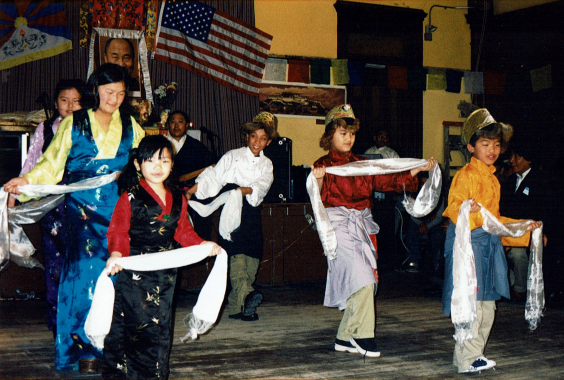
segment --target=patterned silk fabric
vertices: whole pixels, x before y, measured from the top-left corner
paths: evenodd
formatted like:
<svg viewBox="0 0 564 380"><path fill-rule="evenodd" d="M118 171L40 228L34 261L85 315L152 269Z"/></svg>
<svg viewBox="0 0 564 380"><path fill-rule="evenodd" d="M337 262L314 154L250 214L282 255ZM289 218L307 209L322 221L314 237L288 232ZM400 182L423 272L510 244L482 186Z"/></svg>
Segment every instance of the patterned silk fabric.
<svg viewBox="0 0 564 380"><path fill-rule="evenodd" d="M91 190L70 192L66 197L66 209L67 255L62 270L59 288L59 312L57 316L56 369L77 369L79 360L85 358L101 358L101 352L90 345L84 330L84 324L91 305L96 280L105 267L108 255L106 234L112 213L118 198L116 181ZM130 116L122 117L122 137L115 159L94 159L99 152L92 134L90 119L85 109L73 113L72 144L66 164L70 183L119 171L127 163L134 135Z"/></svg>
<svg viewBox="0 0 564 380"><path fill-rule="evenodd" d="M143 27L143 1L133 0L92 0L92 24L94 27L98 27L118 29L124 29L141 30Z"/></svg>
<svg viewBox="0 0 564 380"><path fill-rule="evenodd" d="M125 373L128 378L168 378L169 369L168 360L171 343L171 314L177 268L144 272L127 270L119 272L116 279L116 296L114 306L112 327L104 343L104 376L115 374ZM174 193L171 214L159 219L162 209L157 202L140 184L129 192L131 208L130 239L130 256L142 255L154 252L167 251L177 248L174 237L180 216L182 205L182 194Z"/></svg>

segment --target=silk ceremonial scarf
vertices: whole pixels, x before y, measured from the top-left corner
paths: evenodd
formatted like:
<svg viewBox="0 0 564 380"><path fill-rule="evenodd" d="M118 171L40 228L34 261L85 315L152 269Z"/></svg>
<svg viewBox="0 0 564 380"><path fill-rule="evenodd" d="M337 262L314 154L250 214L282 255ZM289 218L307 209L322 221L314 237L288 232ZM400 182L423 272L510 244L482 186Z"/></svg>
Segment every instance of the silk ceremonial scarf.
<svg viewBox="0 0 564 380"><path fill-rule="evenodd" d="M37 221L47 212L58 205L63 199L65 193L82 190L97 188L116 180L120 172L115 172L110 174L88 179L68 185L27 185L18 187L19 191L31 197L37 197L55 194L59 195L36 201L31 201L14 209L7 209L7 199L9 194L2 189L0 191L0 228L2 229L0 237L0 264L8 261L12 242L16 237L7 229L14 224L25 238L17 237L22 252L27 254L28 259L35 251L31 243L17 222L23 218L30 223ZM227 255L223 249L221 254L217 256L214 267L201 291L192 313L188 318L189 332L180 340L196 339L197 335L205 332L215 323L225 294L227 273ZM92 344L102 350L104 339L111 326L113 303L115 295L112 282L108 276L109 271L105 271L99 276L91 308L85 326L86 335L93 338ZM123 258L115 262L127 269L143 271L165 269L188 265L198 262L209 256L212 246L197 246L152 254ZM30 209L35 210L33 217L24 213ZM12 211L22 207L20 213ZM19 219L13 219L16 214L21 215Z"/></svg>
<svg viewBox="0 0 564 380"><path fill-rule="evenodd" d="M32 268L37 267L44 268L37 260L31 257L34 253L35 249L20 224L29 224L37 222L47 213L63 201L65 193L81 190L87 190L100 187L115 180L120 172L96 177L67 185L27 185L18 187L19 191L31 197L49 197L34 201L27 202L19 206L8 209L7 205L8 193L0 188L0 271L10 259L21 266Z"/></svg>
<svg viewBox="0 0 564 380"><path fill-rule="evenodd" d="M225 205L221 213L219 224L219 231L221 236L228 241L232 241L230 234L240 226L243 203L243 197L241 191L236 189L224 193L219 196L212 202L206 205L199 202L190 200L189 205L204 218L210 215L221 206Z"/></svg>
<svg viewBox="0 0 564 380"><path fill-rule="evenodd" d="M477 284L474 255L472 248L469 217L471 200L467 200L462 203L459 213L453 252L453 290L451 302L451 318L455 328L454 338L459 345L466 340L472 340L471 327L472 322L476 320L476 290ZM542 269L542 254L543 248L541 227L532 232L531 253L529 263L529 271L527 285L527 299L525 309L525 317L528 322L531 331L537 328L544 306L544 287ZM525 234L531 221L527 220L503 224L482 206L480 212L483 218L482 228L491 235L502 236L519 237Z"/></svg>
<svg viewBox="0 0 564 380"><path fill-rule="evenodd" d="M183 343L189 338L194 341L197 336L204 333L211 328L217 319L225 295L227 279L227 253L222 249L221 253L216 257L215 264L199 294L197 302L192 311L184 320L188 319L187 325L189 329L188 333L180 339ZM124 269L140 271L151 271L169 269L194 264L208 257L213 246L205 244L163 252L159 252L134 256L124 257L115 261L112 266L119 265ZM97 281L91 308L85 323L85 332L93 345L101 350L104 346L104 339L110 330L112 319L115 294L113 283L109 276L112 268L108 268L101 273Z"/></svg>
<svg viewBox="0 0 564 380"><path fill-rule="evenodd" d="M355 176L378 175L397 173L427 165L427 160L423 159L403 158L393 158L390 159L364 160L326 168L326 173L342 176ZM326 211L321 200L319 187L315 178L311 172L307 179L306 186L310 198L315 219L315 224L326 256L332 261L336 258L337 239ZM404 199L403 203L408 213L413 216L418 218L426 215L436 207L440 195L442 179L439 166L435 166L430 172L429 179L422 188L415 201L410 197L404 194Z"/></svg>

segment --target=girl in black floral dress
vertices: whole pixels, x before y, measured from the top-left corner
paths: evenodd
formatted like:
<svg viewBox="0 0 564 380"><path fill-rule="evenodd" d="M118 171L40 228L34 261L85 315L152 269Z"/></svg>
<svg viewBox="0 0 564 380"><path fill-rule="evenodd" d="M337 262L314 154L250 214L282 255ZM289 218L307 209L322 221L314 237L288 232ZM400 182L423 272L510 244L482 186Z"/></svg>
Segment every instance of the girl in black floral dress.
<svg viewBox="0 0 564 380"><path fill-rule="evenodd" d="M200 244L215 244L211 255L219 254L221 248L214 243L202 240L194 231L187 217L187 203L182 193L168 187L166 182L172 169L173 160L171 143L165 138L157 135L145 137L140 143L138 149L131 152L130 158L119 179L119 189L122 194L115 208L107 235L110 257L107 262L107 269L118 258L131 255L140 255ZM111 273L116 274L115 283L116 294L111 329L104 342L103 378L128 378L155 379L168 378L172 328L171 320L172 314L171 307L177 270L172 269L143 272L124 270L116 264Z"/></svg>

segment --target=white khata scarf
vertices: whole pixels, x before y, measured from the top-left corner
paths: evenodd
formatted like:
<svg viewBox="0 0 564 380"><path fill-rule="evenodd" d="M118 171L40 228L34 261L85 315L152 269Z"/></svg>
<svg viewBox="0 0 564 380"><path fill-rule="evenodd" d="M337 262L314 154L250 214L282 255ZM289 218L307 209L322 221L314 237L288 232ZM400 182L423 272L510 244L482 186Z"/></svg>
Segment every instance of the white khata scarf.
<svg viewBox="0 0 564 380"><path fill-rule="evenodd" d="M35 249L23 230L21 224L31 224L37 222L48 212L54 208L64 200L64 194L79 190L87 190L103 186L117 179L119 172L92 178L68 185L29 185L21 186L17 189L30 197L48 197L35 201L31 201L12 208L7 208L8 193L1 187L0 192L0 271L10 259L19 265L30 268L37 267L44 268L37 260L31 257L34 253Z"/></svg>
<svg viewBox="0 0 564 380"><path fill-rule="evenodd" d="M472 339L471 328L472 322L476 320L476 290L477 284L474 254L472 249L470 225L469 220L471 200L467 200L462 203L457 220L453 253L453 290L451 302L451 318L455 328L454 338L459 345L466 340ZM532 232L527 289L527 299L525 309L525 317L532 332L538 326L544 307L544 287L542 269L542 254L543 248L541 227ZM482 229L493 235L502 236L519 237L525 234L531 221L527 220L503 224L482 206L480 212L483 219Z"/></svg>
<svg viewBox="0 0 564 380"><path fill-rule="evenodd" d="M222 249L221 253L217 256L212 270L199 294L197 302L191 313L184 319L189 328L188 333L179 340L183 342L189 338L193 340L211 328L217 319L225 295L227 279L227 253ZM113 283L109 276L111 267L101 273L97 281L91 308L85 323L85 332L93 345L99 349L104 349L104 339L110 330L112 319L115 294ZM211 252L212 246L206 244L162 252L126 257L116 260L112 266L119 264L123 269L141 271L151 271L168 269L190 265L198 262L208 257Z"/></svg>
<svg viewBox="0 0 564 380"><path fill-rule="evenodd" d="M363 160L339 166L327 167L326 173L342 176L355 176L378 175L397 173L427 165L427 160L423 159L403 158L393 158L391 159ZM326 211L321 200L319 187L315 178L310 172L306 185L311 202L316 225L325 254L331 261L336 258L337 239ZM431 212L437 205L440 195L442 179L439 166L435 166L429 173L429 178L419 193L415 201L405 194L403 203L408 213L417 218L424 216Z"/></svg>
<svg viewBox="0 0 564 380"><path fill-rule="evenodd" d="M30 257L36 251L19 224L37 222L46 213L55 207L64 199L64 195L53 196L36 201L27 202L20 206L8 209L7 204L8 194L1 188L0 193L0 271L10 258L12 252L12 261L27 263L37 262L36 266L42 266L34 259ZM213 269L200 293L197 303L188 318L189 332L180 340L184 341L189 337L196 340L197 335L205 332L215 323L225 294L227 273L227 255L223 249L221 254L217 256ZM212 248L207 245L199 246L124 258L116 261L125 269L144 271L166 269L188 265L198 262L209 256ZM98 280L91 309L85 325L85 332L97 348L102 349L105 337L110 329L112 317L113 302L115 295L112 282L108 276L109 271L103 271ZM17 190L31 197L42 197L54 194L62 194L101 187L117 179L119 172L88 179L68 185L30 185L20 186Z"/></svg>

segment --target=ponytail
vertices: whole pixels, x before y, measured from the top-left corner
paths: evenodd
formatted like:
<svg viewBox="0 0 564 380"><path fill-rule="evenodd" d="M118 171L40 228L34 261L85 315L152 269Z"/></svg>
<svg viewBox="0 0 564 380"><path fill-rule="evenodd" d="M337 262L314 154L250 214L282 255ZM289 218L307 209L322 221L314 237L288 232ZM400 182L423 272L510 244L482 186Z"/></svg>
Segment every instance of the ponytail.
<svg viewBox="0 0 564 380"><path fill-rule="evenodd" d="M124 192L128 192L130 189L139 184L139 176L140 172L138 172L133 162L138 158L138 148L135 148L130 151L129 160L122 170L120 175L117 181L118 185L118 195L120 195Z"/></svg>

